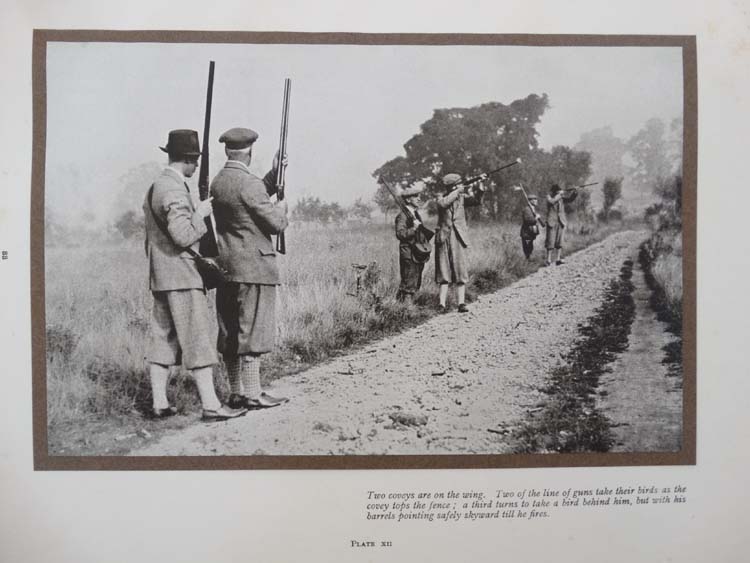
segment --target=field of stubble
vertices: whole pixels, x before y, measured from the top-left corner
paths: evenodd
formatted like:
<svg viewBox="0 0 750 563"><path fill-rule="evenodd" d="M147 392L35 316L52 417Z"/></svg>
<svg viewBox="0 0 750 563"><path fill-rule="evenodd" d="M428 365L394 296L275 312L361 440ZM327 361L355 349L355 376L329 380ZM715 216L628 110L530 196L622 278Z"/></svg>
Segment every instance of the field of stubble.
<svg viewBox="0 0 750 563"><path fill-rule="evenodd" d="M50 247L46 249L46 308L48 428L52 431L59 425L84 425L114 415L136 417L151 404L145 356L148 339L151 302L147 279L147 262L140 241L117 245L70 248ZM287 255L279 258L285 282L279 289L277 304L277 350L263 357L262 377L267 380L293 373L332 356L341 351L412 326L433 315L437 292L432 261L425 268L423 287L413 306L394 300L399 281L396 239L390 222L349 227L310 229L292 228L287 235ZM542 237L530 263L522 255L517 225L481 225L472 229L469 298L504 286L536 270L543 261ZM181 410L197 409L197 395L187 374L182 369L176 370L169 387L170 400ZM568 252L576 251L604 238L613 228L601 229L582 235L574 224L569 230ZM227 392L221 365L215 370L215 381L221 396ZM367 270L354 270L353 264L369 264Z"/></svg>

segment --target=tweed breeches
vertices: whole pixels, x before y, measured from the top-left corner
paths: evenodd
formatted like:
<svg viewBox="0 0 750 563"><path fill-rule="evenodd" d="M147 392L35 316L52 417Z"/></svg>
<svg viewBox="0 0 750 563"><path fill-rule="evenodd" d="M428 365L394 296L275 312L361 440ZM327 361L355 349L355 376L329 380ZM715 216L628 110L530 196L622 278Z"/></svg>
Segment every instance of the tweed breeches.
<svg viewBox="0 0 750 563"><path fill-rule="evenodd" d="M147 356L149 362L167 366L182 364L187 369L194 369L212 365L218 362L216 351L211 340L212 328L205 291L197 289L152 292L153 302L151 324L152 334Z"/></svg>
<svg viewBox="0 0 750 563"><path fill-rule="evenodd" d="M270 352L273 348L275 336L275 315L276 285L269 285L231 282L217 288L216 303L219 329L217 346L220 353L226 357L247 354L260 354Z"/></svg>
<svg viewBox="0 0 750 563"><path fill-rule="evenodd" d="M565 226L557 222L554 227L547 226L546 230L545 243L546 249L559 249L563 247Z"/></svg>
<svg viewBox="0 0 750 563"><path fill-rule="evenodd" d="M451 228L449 235L443 240L435 245L435 280L437 284L452 283L468 283L469 279L467 253L467 251Z"/></svg>

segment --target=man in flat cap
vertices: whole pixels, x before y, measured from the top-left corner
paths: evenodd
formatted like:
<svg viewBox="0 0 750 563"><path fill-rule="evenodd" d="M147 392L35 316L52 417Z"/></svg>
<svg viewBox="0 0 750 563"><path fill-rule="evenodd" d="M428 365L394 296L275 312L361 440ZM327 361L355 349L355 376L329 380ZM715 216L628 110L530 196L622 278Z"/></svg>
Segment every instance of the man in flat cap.
<svg viewBox="0 0 750 563"><path fill-rule="evenodd" d="M167 146L159 148L168 154L169 164L148 191L143 205L146 229L145 249L149 260L150 288L153 296L152 335L147 357L150 364L150 377L153 399L152 417L163 418L176 414L175 408L169 406L166 393L170 367L181 363L191 371L197 386L203 408L203 419L209 421L223 420L244 415L247 409L237 409L222 405L216 395L213 380L213 365L219 362L211 338L211 324L203 280L188 249L197 250L199 241L206 231L204 219L212 213L211 199L205 200L194 207L186 181L197 170L200 153L197 131L183 130L170 131Z"/></svg>
<svg viewBox="0 0 750 563"><path fill-rule="evenodd" d="M547 198L546 232L545 243L547 254L545 263L547 266L551 265L553 250L556 251L556 265L560 265L564 263L562 259L562 248L564 240L564 232L567 222L565 210L565 203L570 203L576 199L578 192L574 189L562 190L558 184L553 184L550 188L550 192Z"/></svg>
<svg viewBox="0 0 750 563"><path fill-rule="evenodd" d="M219 326L218 347L226 365L231 392L228 403L231 407L264 408L278 406L289 399L272 397L262 390L259 376L260 356L271 351L274 343L276 286L280 284L279 270L271 236L281 233L288 225L286 201L273 203L270 198L276 191L275 178L278 165L278 154L271 170L262 180L249 171L253 144L258 138L257 132L244 128L232 128L220 136L219 141L225 144L225 152L228 160L211 184L220 264L228 271L227 282L217 289L216 302Z"/></svg>
<svg viewBox="0 0 750 563"><path fill-rule="evenodd" d="M538 203L537 195L529 194L528 199L530 206L524 206L522 216L520 235L524 254L527 260L530 260L533 251L534 241L539 233L539 229L538 222L541 222L541 217L537 212L536 207Z"/></svg>
<svg viewBox="0 0 750 563"><path fill-rule="evenodd" d="M416 204L418 197L422 192L424 188L420 186L413 186L402 190L400 195L409 213L402 211L395 217L395 230L396 236L399 241L399 261L401 281L397 295L399 301L413 301L414 294L420 289L424 267L430 256L430 249L429 242L420 230L421 218Z"/></svg>
<svg viewBox="0 0 750 563"><path fill-rule="evenodd" d="M445 312L449 284L456 284L457 288L458 311L462 313L469 312L465 300L465 284L469 281L468 265L466 250L469 246L468 231L465 215L465 207L479 205L483 194L482 190L460 187L461 176L452 173L444 176L442 182L445 191L443 196L437 199L438 221L435 239L435 280L439 285L439 311Z"/></svg>

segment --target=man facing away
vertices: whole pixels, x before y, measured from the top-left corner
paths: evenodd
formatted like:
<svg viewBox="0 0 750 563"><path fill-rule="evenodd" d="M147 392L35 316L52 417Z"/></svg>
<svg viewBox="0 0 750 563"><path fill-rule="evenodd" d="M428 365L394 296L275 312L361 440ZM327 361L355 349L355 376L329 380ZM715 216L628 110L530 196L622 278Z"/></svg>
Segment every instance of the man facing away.
<svg viewBox="0 0 750 563"><path fill-rule="evenodd" d="M560 265L564 263L562 259L562 248L564 240L564 233L567 221L565 211L565 203L569 203L575 200L577 196L577 192L574 188L567 190L562 190L558 184L553 184L550 189L550 193L547 197L547 204L546 231L545 246L547 251L546 262L547 266L551 265L553 250L557 252L555 265Z"/></svg>
<svg viewBox="0 0 750 563"><path fill-rule="evenodd" d="M520 234L524 254L527 260L529 260L533 251L534 241L539 233L538 221L542 220L536 209L538 199L536 195L530 194L528 200L530 205L523 208L521 229Z"/></svg>
<svg viewBox="0 0 750 563"><path fill-rule="evenodd" d="M207 421L223 420L240 416L247 412L245 408L235 409L221 404L215 392L213 381L213 365L218 362L216 352L210 337L211 324L203 281L193 258L185 249L192 248L197 252L198 242L206 231L204 219L213 212L210 198L194 208L186 181L197 170L200 153L197 132L190 130L174 130L169 133L167 147L159 147L169 155L169 164L150 188L144 202L146 233L145 249L149 260L150 288L153 296L152 335L147 357L150 364L150 377L153 399L152 417L163 418L176 414L176 409L168 404L166 392L170 366L182 363L191 372L197 386L203 408L203 419Z"/></svg>
<svg viewBox="0 0 750 563"><path fill-rule="evenodd" d="M262 390L259 376L260 356L272 350L275 336L275 314L276 286L280 284L279 270L271 236L282 232L288 224L286 201L272 203L270 196L276 192L275 178L278 161L278 154L272 169L262 180L249 171L253 144L258 138L257 132L244 128L234 128L225 132L218 141L224 143L227 161L210 186L213 202L220 264L226 269L228 282L217 288L216 303L219 327L218 348L226 365L231 392L228 403L231 407L264 408L278 406L289 399L272 397Z"/></svg>
<svg viewBox="0 0 750 563"><path fill-rule="evenodd" d="M410 216L402 210L395 218L395 230L396 236L399 241L399 261L401 281L397 295L397 300L412 302L415 294L421 287L423 270L430 256L430 246L428 242L420 231L421 217L417 208L417 198L424 188L419 186L414 186L402 190L401 195L404 203L410 212Z"/></svg>

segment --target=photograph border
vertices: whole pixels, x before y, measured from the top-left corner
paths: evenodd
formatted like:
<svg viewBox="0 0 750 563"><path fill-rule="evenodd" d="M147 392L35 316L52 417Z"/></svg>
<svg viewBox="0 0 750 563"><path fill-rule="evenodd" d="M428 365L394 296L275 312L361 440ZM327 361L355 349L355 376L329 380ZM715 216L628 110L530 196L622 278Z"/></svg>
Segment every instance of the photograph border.
<svg viewBox="0 0 750 563"><path fill-rule="evenodd" d="M33 433L34 470L203 470L268 469L459 469L689 465L696 465L696 257L697 193L697 141L698 129L696 37L692 35L614 35L366 33L323 33L289 32L71 30L35 29L33 34L32 67L33 139L30 214L30 260ZM45 180L47 112L46 67L47 44L53 42L152 43L386 45L601 47L681 47L683 59L683 183L682 187L683 253L683 318L682 322L683 400L682 447L679 452L639 453L501 454L419 455L167 456L141 457L117 456L69 456L48 454L45 306Z"/></svg>

